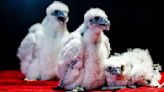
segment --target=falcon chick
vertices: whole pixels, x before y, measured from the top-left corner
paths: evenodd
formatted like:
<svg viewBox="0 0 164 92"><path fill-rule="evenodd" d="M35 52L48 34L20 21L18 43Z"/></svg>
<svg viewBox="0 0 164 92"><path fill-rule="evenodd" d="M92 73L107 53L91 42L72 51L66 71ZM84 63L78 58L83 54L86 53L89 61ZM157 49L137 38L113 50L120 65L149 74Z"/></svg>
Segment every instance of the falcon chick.
<svg viewBox="0 0 164 92"><path fill-rule="evenodd" d="M106 79L107 83L110 88L114 87L125 86L151 86L155 87L156 86L160 87L160 85L158 81L161 79L161 76L159 71L161 70L161 66L158 64L153 64L153 62L148 50L145 50L137 48L135 49L129 49L128 51L121 54L116 54L110 57L110 58L106 60L105 65L105 71Z"/></svg>
<svg viewBox="0 0 164 92"><path fill-rule="evenodd" d="M28 80L38 80L36 79L43 80L49 80L53 78L57 77L57 73L58 57L60 51L62 47L62 41L69 33L67 29L68 15L69 10L68 6L63 3L58 1L54 1L51 5L50 4L46 10L46 16L41 23L34 24L29 30L28 34L26 36L22 41L19 48L18 49L17 56L20 60L21 61L20 65L22 73L23 73Z"/></svg>
<svg viewBox="0 0 164 92"><path fill-rule="evenodd" d="M79 28L69 35L69 37L65 42L64 48L61 50L60 59L60 63L58 67L58 72L60 78L60 87L63 87L68 90L72 90L76 88L77 87L82 87L88 90L100 87L101 86L105 83L104 63L104 60L109 56L111 48L110 47L109 39L105 35L103 32L105 30L109 30L110 28L110 22L107 17L107 16L104 11L98 8L92 8L86 12L84 16L84 22L81 24Z"/></svg>

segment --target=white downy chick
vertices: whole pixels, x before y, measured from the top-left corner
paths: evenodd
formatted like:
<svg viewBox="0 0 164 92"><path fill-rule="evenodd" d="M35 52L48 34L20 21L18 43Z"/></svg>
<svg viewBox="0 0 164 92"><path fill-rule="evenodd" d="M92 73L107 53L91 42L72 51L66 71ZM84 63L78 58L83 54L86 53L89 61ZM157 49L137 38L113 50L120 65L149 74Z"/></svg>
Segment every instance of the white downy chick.
<svg viewBox="0 0 164 92"><path fill-rule="evenodd" d="M51 5L50 4L46 10L46 16L41 23L34 24L29 30L28 34L26 36L22 41L19 48L18 49L17 55L21 62L20 65L22 73L24 74L28 81L29 80L38 80L36 79L43 80L49 80L53 78L57 77L57 73L58 57L60 51L62 47L62 42L69 33L67 29L68 15L69 10L68 6L63 3L58 1L54 1Z"/></svg>
<svg viewBox="0 0 164 92"><path fill-rule="evenodd" d="M107 17L107 16L104 11L98 8L92 8L86 12L84 16L84 21L82 25L76 30L72 33L71 33L69 38L65 41L65 46L62 50L60 56L60 63L58 68L60 80L60 87L63 87L68 90L72 90L79 86L84 88L88 90L100 87L101 86L105 83L104 64L104 60L109 56L111 48L110 47L109 39L107 37L103 32L103 30L109 30L110 28L110 22Z"/></svg>
<svg viewBox="0 0 164 92"><path fill-rule="evenodd" d="M106 80L109 87L122 86L126 86L128 83L128 81L130 78L131 65L130 64L128 65L125 59L121 54L115 53L115 55L109 57L111 58L107 59L106 58L105 66L105 70Z"/></svg>
<svg viewBox="0 0 164 92"><path fill-rule="evenodd" d="M158 64L153 64L153 62L148 50L145 50L137 48L135 49L129 49L128 51L121 54L117 54L113 56L106 60L105 66L106 70L105 72L106 76L106 80L109 87L111 88L115 86L151 86L157 86L159 87L160 85L158 81L161 79L161 76L159 71L161 70L161 66Z"/></svg>

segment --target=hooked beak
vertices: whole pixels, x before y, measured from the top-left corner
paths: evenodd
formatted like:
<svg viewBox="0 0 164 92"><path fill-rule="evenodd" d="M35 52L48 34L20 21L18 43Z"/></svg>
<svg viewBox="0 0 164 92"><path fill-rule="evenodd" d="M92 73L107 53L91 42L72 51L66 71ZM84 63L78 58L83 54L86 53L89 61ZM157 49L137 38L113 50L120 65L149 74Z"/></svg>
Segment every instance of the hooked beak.
<svg viewBox="0 0 164 92"><path fill-rule="evenodd" d="M99 26L100 25L105 27L104 31L105 30L109 31L110 29L110 21L107 19L103 19L99 22Z"/></svg>
<svg viewBox="0 0 164 92"><path fill-rule="evenodd" d="M61 16L59 17L57 17L59 21L62 21L64 23L66 21L67 17L62 16L64 17Z"/></svg>
<svg viewBox="0 0 164 92"><path fill-rule="evenodd" d="M68 18L68 13L63 11L57 10L55 11L50 15L55 16L56 16L58 20L63 22L64 23Z"/></svg>

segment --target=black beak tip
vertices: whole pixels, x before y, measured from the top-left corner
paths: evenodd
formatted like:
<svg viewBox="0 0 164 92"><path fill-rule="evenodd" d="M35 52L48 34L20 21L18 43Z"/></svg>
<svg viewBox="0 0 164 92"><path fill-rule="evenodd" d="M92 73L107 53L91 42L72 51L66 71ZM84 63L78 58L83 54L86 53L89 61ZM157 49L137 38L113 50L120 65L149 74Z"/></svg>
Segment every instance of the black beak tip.
<svg viewBox="0 0 164 92"><path fill-rule="evenodd" d="M67 19L65 17L58 17L58 20L63 22Z"/></svg>

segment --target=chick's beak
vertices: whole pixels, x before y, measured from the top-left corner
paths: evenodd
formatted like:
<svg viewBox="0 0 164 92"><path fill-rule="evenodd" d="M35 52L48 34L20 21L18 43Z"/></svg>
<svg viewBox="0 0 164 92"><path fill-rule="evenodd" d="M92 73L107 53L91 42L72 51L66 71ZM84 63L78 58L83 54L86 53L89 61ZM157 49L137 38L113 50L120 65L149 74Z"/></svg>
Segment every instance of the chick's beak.
<svg viewBox="0 0 164 92"><path fill-rule="evenodd" d="M105 27L104 31L105 30L109 31L110 29L110 21L107 19L103 19L100 21L100 25L104 26Z"/></svg>
<svg viewBox="0 0 164 92"><path fill-rule="evenodd" d="M64 23L68 17L68 14L65 12L58 10L56 10L56 11L52 13L52 15L57 17L58 20L63 22Z"/></svg>
<svg viewBox="0 0 164 92"><path fill-rule="evenodd" d="M64 17L60 16L58 17L57 17L59 21L62 21L64 23L66 21L67 17L62 16Z"/></svg>
<svg viewBox="0 0 164 92"><path fill-rule="evenodd" d="M108 19L105 24L106 29L105 30L109 31L110 29L110 21Z"/></svg>
<svg viewBox="0 0 164 92"><path fill-rule="evenodd" d="M57 15L58 20L63 22L64 23L67 19L68 18L67 14L63 12L59 12L58 17Z"/></svg>

